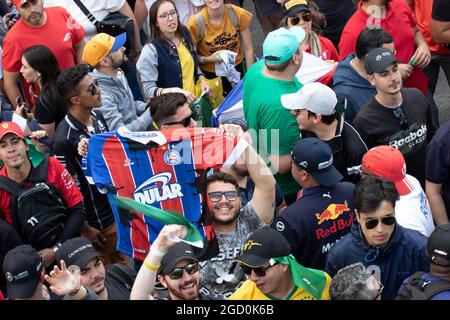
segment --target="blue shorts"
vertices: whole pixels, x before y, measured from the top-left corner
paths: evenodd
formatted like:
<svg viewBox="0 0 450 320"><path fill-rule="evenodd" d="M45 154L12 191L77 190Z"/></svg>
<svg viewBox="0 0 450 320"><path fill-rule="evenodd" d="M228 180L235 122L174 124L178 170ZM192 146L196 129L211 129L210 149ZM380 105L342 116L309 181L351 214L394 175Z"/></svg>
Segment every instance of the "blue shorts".
<svg viewBox="0 0 450 320"><path fill-rule="evenodd" d="M262 16L267 16L275 14L281 10L281 5L275 0L253 0L255 5Z"/></svg>

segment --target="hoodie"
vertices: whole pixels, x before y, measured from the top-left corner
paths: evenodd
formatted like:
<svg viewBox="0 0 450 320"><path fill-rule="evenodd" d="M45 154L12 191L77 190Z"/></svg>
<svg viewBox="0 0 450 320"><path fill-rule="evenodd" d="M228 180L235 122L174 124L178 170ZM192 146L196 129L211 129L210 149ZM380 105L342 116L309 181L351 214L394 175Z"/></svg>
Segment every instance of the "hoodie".
<svg viewBox="0 0 450 320"><path fill-rule="evenodd" d="M116 77L95 70L95 71L90 74L98 83L101 90L101 94L102 104L99 108L103 115L110 130L117 130L119 127L124 126L131 131L146 131L151 129L152 120L149 111L145 102L139 101L134 101L134 98L125 76L121 70Z"/></svg>
<svg viewBox="0 0 450 320"><path fill-rule="evenodd" d="M332 246L326 258L325 271L332 277L341 269L353 263L362 262L364 266L374 273L384 286L382 297L383 300L391 300L395 298L400 287L403 281L412 274L418 271L423 271L428 272L429 268L429 260L426 252L427 238L417 231L404 228L397 224L389 242L385 247L373 247L368 245L362 234L359 223L355 221L352 226L349 234L345 235L341 240Z"/></svg>
<svg viewBox="0 0 450 320"><path fill-rule="evenodd" d="M336 94L339 103L343 103L344 99L347 99L347 107L345 113L345 121L352 124L354 118L360 110L376 93L376 88L372 86L368 80L360 76L350 64L350 61L355 58L355 54L351 54L341 61L336 67L333 78L333 88Z"/></svg>

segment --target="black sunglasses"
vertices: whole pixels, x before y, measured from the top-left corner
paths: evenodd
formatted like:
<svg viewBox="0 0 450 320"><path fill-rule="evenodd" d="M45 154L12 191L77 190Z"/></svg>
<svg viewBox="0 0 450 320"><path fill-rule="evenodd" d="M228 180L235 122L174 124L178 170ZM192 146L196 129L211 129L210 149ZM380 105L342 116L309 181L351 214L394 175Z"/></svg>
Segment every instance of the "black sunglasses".
<svg viewBox="0 0 450 320"><path fill-rule="evenodd" d="M190 115L184 119L180 121L174 122L170 122L163 124L166 125L173 125L180 124L184 126L182 127L188 127L190 125L192 117L192 114Z"/></svg>
<svg viewBox="0 0 450 320"><path fill-rule="evenodd" d="M245 274L249 276L250 276L252 271L259 277L264 277L266 274L266 270L267 270L274 266L278 264L278 262L274 263L274 264L267 267L261 267L253 268L243 264L241 264L241 268L244 273Z"/></svg>
<svg viewBox="0 0 450 320"><path fill-rule="evenodd" d="M289 18L291 25L298 25L300 21L300 17L299 16L292 16L294 17L289 17ZM310 22L312 19L312 14L310 13L304 13L301 17L305 22Z"/></svg>
<svg viewBox="0 0 450 320"><path fill-rule="evenodd" d="M99 85L97 80L93 80L95 81L88 87L88 91L93 97L98 91Z"/></svg>
<svg viewBox="0 0 450 320"><path fill-rule="evenodd" d="M231 201L233 201L237 199L238 197L238 192L236 191L229 191L223 192L217 191L219 192L212 192L208 193L209 199L213 202L219 202L222 198L222 196L225 196L226 200Z"/></svg>
<svg viewBox="0 0 450 320"><path fill-rule="evenodd" d="M398 108L393 109L393 113L396 118L400 120L400 125L402 130L405 130L409 128L409 124L408 123L405 115L401 107L396 107Z"/></svg>
<svg viewBox="0 0 450 320"><path fill-rule="evenodd" d="M196 262L185 265L184 267L177 267L172 270L168 275L172 280L176 280L181 278L183 275L184 269L190 275L192 275L199 271L199 264Z"/></svg>
<svg viewBox="0 0 450 320"><path fill-rule="evenodd" d="M392 225L396 223L396 218L393 216L388 216L381 219L375 219L367 220L365 223L366 230L367 229L374 229L378 224L380 220L384 225Z"/></svg>

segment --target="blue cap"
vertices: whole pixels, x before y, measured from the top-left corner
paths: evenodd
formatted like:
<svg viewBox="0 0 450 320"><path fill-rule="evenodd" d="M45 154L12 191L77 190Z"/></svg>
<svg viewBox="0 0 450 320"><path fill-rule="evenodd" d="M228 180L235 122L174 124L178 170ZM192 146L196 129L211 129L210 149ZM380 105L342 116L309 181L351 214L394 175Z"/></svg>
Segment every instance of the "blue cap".
<svg viewBox="0 0 450 320"><path fill-rule="evenodd" d="M328 144L317 138L305 138L297 142L293 150L291 155L294 162L299 168L306 171L313 176L316 181L321 185L327 187L333 186L343 178L343 177L333 165L333 156L332 151Z"/></svg>
<svg viewBox="0 0 450 320"><path fill-rule="evenodd" d="M268 34L263 44L263 56L268 63L273 64L279 64L284 62L290 59L298 49L300 44L305 38L305 34L304 30L300 27L295 26L289 29L283 27L273 31Z"/></svg>
<svg viewBox="0 0 450 320"><path fill-rule="evenodd" d="M125 45L127 37L125 36L127 36L126 32L123 33L115 37L114 45L113 46L110 51L110 52L114 52L121 48L121 47Z"/></svg>

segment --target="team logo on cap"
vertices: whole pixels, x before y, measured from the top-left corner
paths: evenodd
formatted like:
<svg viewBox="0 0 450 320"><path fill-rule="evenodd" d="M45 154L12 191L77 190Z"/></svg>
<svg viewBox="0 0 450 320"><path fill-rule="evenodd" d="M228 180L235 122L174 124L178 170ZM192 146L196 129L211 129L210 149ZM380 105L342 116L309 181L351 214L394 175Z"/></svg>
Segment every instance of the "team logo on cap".
<svg viewBox="0 0 450 320"><path fill-rule="evenodd" d="M323 162L322 162L318 164L318 168L319 170L324 169L332 165L333 163L333 156L331 156L330 160Z"/></svg>
<svg viewBox="0 0 450 320"><path fill-rule="evenodd" d="M258 246L262 247L262 244L255 242L252 240L248 240L245 244L243 250L245 251L252 250L250 249L254 246Z"/></svg>
<svg viewBox="0 0 450 320"><path fill-rule="evenodd" d="M382 56L381 55L377 55L376 57L376 61L380 61L382 58Z"/></svg>
<svg viewBox="0 0 450 320"><path fill-rule="evenodd" d="M8 129L8 125L9 124L6 123L2 124L2 127L6 129L7 127Z"/></svg>

